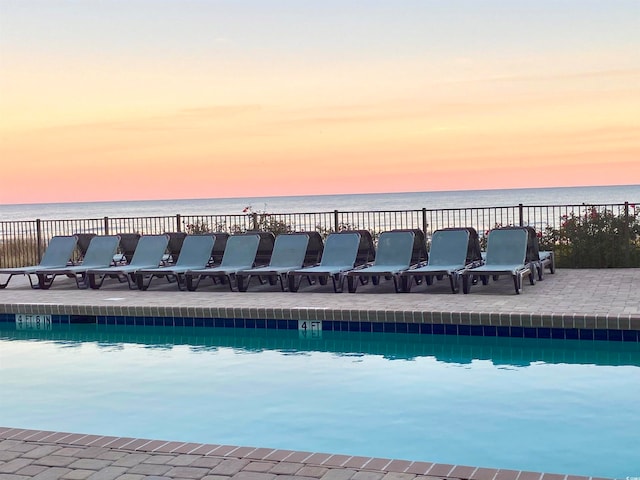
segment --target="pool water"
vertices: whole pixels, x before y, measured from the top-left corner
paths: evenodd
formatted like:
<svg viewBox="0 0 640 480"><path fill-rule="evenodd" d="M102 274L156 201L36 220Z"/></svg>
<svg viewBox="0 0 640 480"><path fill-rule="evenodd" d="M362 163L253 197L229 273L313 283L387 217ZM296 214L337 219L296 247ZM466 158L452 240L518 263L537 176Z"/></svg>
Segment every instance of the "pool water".
<svg viewBox="0 0 640 480"><path fill-rule="evenodd" d="M23 331L8 323L0 323L0 422L2 426L133 437L287 449L569 474L623 478L640 475L640 347L636 344L522 339L324 332L321 338L300 338L298 332L267 330L53 325L53 331Z"/></svg>

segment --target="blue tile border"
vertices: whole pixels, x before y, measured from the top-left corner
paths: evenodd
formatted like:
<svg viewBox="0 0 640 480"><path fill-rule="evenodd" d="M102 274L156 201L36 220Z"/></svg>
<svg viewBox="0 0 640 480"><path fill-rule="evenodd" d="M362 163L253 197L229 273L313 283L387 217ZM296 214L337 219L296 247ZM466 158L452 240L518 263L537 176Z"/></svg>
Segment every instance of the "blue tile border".
<svg viewBox="0 0 640 480"><path fill-rule="evenodd" d="M385 322L331 320L322 320L323 331L382 333L395 333L435 335L504 337L596 341L611 341L636 343L640 342L640 331L634 330L591 328L575 328L506 326L430 323ZM53 325L88 324L134 326L152 326L259 329L298 330L298 321L285 319L233 318L171 317L97 315L60 315L54 314L51 321ZM0 322L11 324L15 322L15 314L0 313Z"/></svg>

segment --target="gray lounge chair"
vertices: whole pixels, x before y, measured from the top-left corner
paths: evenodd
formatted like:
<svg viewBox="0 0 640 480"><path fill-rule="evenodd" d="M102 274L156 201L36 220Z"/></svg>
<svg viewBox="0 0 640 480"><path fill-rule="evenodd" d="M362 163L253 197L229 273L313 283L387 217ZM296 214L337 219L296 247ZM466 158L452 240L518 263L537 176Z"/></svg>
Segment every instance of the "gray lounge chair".
<svg viewBox="0 0 640 480"><path fill-rule="evenodd" d="M263 284L263 278L267 278L269 283L273 285L278 281L282 291L285 291L287 283L287 276L290 271L302 268L306 256L309 243L309 236L304 233L292 233L290 234L281 234L276 237L270 261L268 266L254 268L238 272L236 276L238 290L243 292L247 291L252 276L257 276Z"/></svg>
<svg viewBox="0 0 640 480"><path fill-rule="evenodd" d="M38 282L34 282L32 275L35 275L38 270L57 268L62 268L69 264L77 244L77 238L74 234L73 236L55 236L51 238L41 260L38 265L0 269L0 275L9 275L4 283L0 281L0 289L6 288L12 277L16 275L27 275L32 288L39 288Z"/></svg>
<svg viewBox="0 0 640 480"><path fill-rule="evenodd" d="M527 249L526 262L531 264L536 267L537 276L538 280L542 281L544 277L544 269L548 268L551 274L555 274L555 255L553 251L540 251L537 231L532 226L524 226L520 227L513 226L509 227L502 227L502 229L524 229L528 235Z"/></svg>
<svg viewBox="0 0 640 480"><path fill-rule="evenodd" d="M497 277L501 275L508 275L512 277L516 294L521 293L523 276L528 275L531 285L535 284L536 266L526 260L528 239L528 232L521 228L491 229L488 240L485 264L478 267L463 270L461 274L463 281L463 293L469 293L473 278L482 280L482 284L487 284L490 276Z"/></svg>
<svg viewBox="0 0 640 480"><path fill-rule="evenodd" d="M342 292L343 288L345 272L353 269L356 263L360 241L360 234L356 232L338 233L330 234L326 239L320 264L316 266L308 267L289 272L288 277L288 283L289 291L293 292L297 292L301 283L302 277L306 277L311 285L317 280L321 285L325 285L330 277L332 281L334 290L337 293Z"/></svg>
<svg viewBox="0 0 640 480"><path fill-rule="evenodd" d="M184 232L164 232L169 236L169 240L167 249L167 253L163 257L163 264L168 265L174 265L177 263L184 241L188 234Z"/></svg>
<svg viewBox="0 0 640 480"><path fill-rule="evenodd" d="M86 253L91 240L97 235L94 233L74 233L78 240L77 243L77 256L74 260L74 264L80 264L82 261Z"/></svg>
<svg viewBox="0 0 640 480"><path fill-rule="evenodd" d="M215 267L196 269L191 270L185 273L187 289L194 292L198 287L202 279L208 277L214 281L219 280L223 283L227 283L233 292L237 273L252 268L254 264L260 241L260 236L257 234L241 234L228 237L221 264Z"/></svg>
<svg viewBox="0 0 640 480"><path fill-rule="evenodd" d="M141 236L139 233L120 233L116 234L120 237L120 242L118 250L119 252L114 255L113 261L114 265L120 265L130 263L135 252L139 240Z"/></svg>
<svg viewBox="0 0 640 480"><path fill-rule="evenodd" d="M167 248L169 239L169 235L164 234L160 235L144 235L140 237L130 262L125 265L117 265L105 268L97 268L88 270L87 274L89 282L89 286L93 289L99 289L102 285L107 277L116 277L122 282L127 281L129 288L132 289L138 288L135 282L135 272L138 270L158 267L160 264Z"/></svg>
<svg viewBox="0 0 640 480"><path fill-rule="evenodd" d="M413 281L424 278L426 285L432 285L434 277L439 279L448 276L452 292L456 294L459 290L460 274L465 268L471 268L482 265L482 260L477 233L472 228L450 228L435 231L432 236L427 264L414 269L403 272L401 276L402 291L409 292Z"/></svg>
<svg viewBox="0 0 640 480"><path fill-rule="evenodd" d="M40 270L36 271L40 288L45 289L49 289L57 275L65 275L75 279L78 288L88 288L87 273L90 269L106 268L110 266L119 244L119 236L115 235L101 236L92 236L84 255L82 263L77 265L69 265L63 268L57 268Z"/></svg>
<svg viewBox="0 0 640 480"><path fill-rule="evenodd" d="M188 235L183 240L180 251L175 264L151 268L140 269L135 272L136 284L140 290L147 290L154 277L164 277L171 281L176 281L177 285L180 290L186 290L185 275L187 271L197 269L205 268L210 260L215 240L214 235Z"/></svg>
<svg viewBox="0 0 640 480"><path fill-rule="evenodd" d="M374 263L360 268L356 268L346 273L348 285L348 289L350 293L355 293L357 288L358 281L365 278L370 279L374 285L378 284L381 277L393 279L396 292L400 292L400 274L410 268L414 247L414 242L415 234L411 231L390 231L381 233L379 238Z"/></svg>

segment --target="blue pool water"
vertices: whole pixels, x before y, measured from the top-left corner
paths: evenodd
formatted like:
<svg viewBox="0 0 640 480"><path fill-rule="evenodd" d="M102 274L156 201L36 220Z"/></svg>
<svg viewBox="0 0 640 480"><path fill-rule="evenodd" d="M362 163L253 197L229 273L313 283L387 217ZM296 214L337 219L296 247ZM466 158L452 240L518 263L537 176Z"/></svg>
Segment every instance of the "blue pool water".
<svg viewBox="0 0 640 480"><path fill-rule="evenodd" d="M55 326L52 331L17 331L12 324L0 322L0 426L324 452L560 473L623 478L640 474L640 348L637 344L498 338L427 336L324 332L322 338L302 339L292 331L151 327L120 327L99 325Z"/></svg>

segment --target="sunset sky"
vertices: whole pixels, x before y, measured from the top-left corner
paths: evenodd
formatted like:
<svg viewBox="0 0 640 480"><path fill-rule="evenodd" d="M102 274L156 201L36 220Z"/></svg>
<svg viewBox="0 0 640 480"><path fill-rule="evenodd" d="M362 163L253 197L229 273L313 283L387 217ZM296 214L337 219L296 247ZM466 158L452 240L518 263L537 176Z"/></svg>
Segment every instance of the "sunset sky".
<svg viewBox="0 0 640 480"><path fill-rule="evenodd" d="M640 184L640 0L364 0L245 0L0 0L0 203L22 203L449 190L587 185Z"/></svg>

